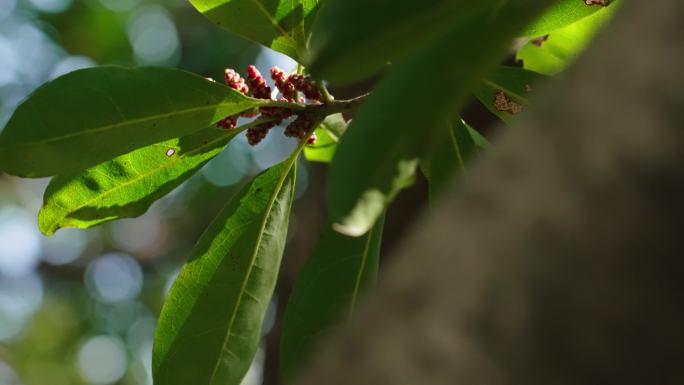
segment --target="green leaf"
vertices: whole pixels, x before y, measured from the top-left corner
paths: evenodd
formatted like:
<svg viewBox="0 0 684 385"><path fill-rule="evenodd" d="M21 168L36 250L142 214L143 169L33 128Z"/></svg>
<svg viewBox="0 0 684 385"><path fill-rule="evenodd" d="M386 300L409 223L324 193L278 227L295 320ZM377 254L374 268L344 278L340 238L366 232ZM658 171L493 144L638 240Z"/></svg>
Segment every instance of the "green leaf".
<svg viewBox="0 0 684 385"><path fill-rule="evenodd" d="M618 0L614 0L607 6L600 5L596 4L592 5L587 5L584 0L560 0L552 7L524 30L523 36L535 37L544 35L568 26L594 14L617 6Z"/></svg>
<svg viewBox="0 0 684 385"><path fill-rule="evenodd" d="M351 315L358 305L360 296L374 285L377 274L382 236L383 220L379 220L372 229L364 237L348 237L335 232L330 225L326 226L313 252L299 274L286 308L283 324L280 355L283 376L287 382L303 367L312 356L317 343L334 328L339 321Z"/></svg>
<svg viewBox="0 0 684 385"><path fill-rule="evenodd" d="M338 138L332 135L328 130L323 127L320 127L315 130L317 140L315 144L304 149L306 159L312 162L330 163L331 162L337 147Z"/></svg>
<svg viewBox="0 0 684 385"><path fill-rule="evenodd" d="M314 145L306 147L304 151L307 160L314 162L330 163L336 150L339 139L346 129L346 122L341 114L334 114L327 117L315 131L317 137L317 141Z"/></svg>
<svg viewBox="0 0 684 385"><path fill-rule="evenodd" d="M548 36L532 40L523 46L517 53L517 60L522 60L524 68L540 73L551 75L559 72L566 68L582 52L600 30L606 26L622 3L615 2L609 7L603 8L578 22L552 32Z"/></svg>
<svg viewBox="0 0 684 385"><path fill-rule="evenodd" d="M530 106L528 96L535 88L539 84L546 78L543 75L517 67L500 67L491 74L487 76L473 92L480 102L491 112L504 121L508 121L518 113L526 106Z"/></svg>
<svg viewBox="0 0 684 385"><path fill-rule="evenodd" d="M487 151L491 149L491 145L489 141L481 134L476 130L470 126L466 124L467 126L468 131L476 146L481 149Z"/></svg>
<svg viewBox="0 0 684 385"><path fill-rule="evenodd" d="M459 117L445 125L443 132L427 154L422 160L421 165L429 183L429 191L430 199L433 200L448 184L454 176L462 174L466 171L466 166L478 153L478 148L471 134L475 130Z"/></svg>
<svg viewBox="0 0 684 385"><path fill-rule="evenodd" d="M193 6L216 24L234 33L283 53L301 62L305 55L312 24L319 8L319 0L190 0Z"/></svg>
<svg viewBox="0 0 684 385"><path fill-rule="evenodd" d="M331 0L321 9L311 41L311 59L309 65L311 73L317 77L338 84L342 84L369 77L381 71L388 62L397 61L430 40L448 31L475 13L494 6L497 0L405 0L401 1L387 0Z"/></svg>
<svg viewBox="0 0 684 385"><path fill-rule="evenodd" d="M97 67L72 72L42 86L19 106L0 135L0 170L23 177L40 177L79 171L139 148L200 130L225 117L265 103L265 101L249 98L223 85L209 81L197 75L175 69L153 68L130 69L121 67Z"/></svg>
<svg viewBox="0 0 684 385"><path fill-rule="evenodd" d="M153 353L153 369L154 383L161 385L238 385L248 370L259 343L263 320L276 283L280 262L286 241L289 215L294 192L296 155L260 174L230 201L201 237L175 282L164 305L156 331Z"/></svg>
<svg viewBox="0 0 684 385"><path fill-rule="evenodd" d="M397 193L411 183L418 160L438 135L445 119L450 119L467 99L468 93L485 74L503 57L510 42L522 27L552 0L510 0L495 13L481 13L454 27L449 33L425 46L411 58L395 66L360 108L340 142L330 169L328 191L331 214L336 230L348 235L360 236L369 230ZM435 79L425 78L426 74L434 74ZM478 36L477 44L473 43L472 36Z"/></svg>
<svg viewBox="0 0 684 385"><path fill-rule="evenodd" d="M43 206L39 214L39 228L46 235L51 235L59 229L65 227L88 228L106 222L127 217L136 217L145 213L151 204L171 191L190 177L206 163L221 152L232 138L243 130L223 130L211 127L181 138L177 138L145 147L101 164L74 175L59 175L52 179L45 193Z"/></svg>

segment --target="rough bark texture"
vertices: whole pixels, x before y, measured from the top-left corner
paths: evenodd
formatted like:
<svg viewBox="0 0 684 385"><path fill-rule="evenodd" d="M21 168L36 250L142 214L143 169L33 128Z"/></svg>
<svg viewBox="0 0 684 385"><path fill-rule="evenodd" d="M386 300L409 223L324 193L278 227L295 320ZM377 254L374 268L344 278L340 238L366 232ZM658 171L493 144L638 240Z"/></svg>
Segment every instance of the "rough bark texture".
<svg viewBox="0 0 684 385"><path fill-rule="evenodd" d="M680 0L628 1L615 21L574 68L541 92L534 109L498 138L496 150L475 166L467 181L444 196L444 201L417 226L385 272L378 291L345 333L325 350L299 383L312 385L405 384L418 385L467 384L573 385L578 384L684 384L684 292L684 255L681 241L684 212L684 1Z"/></svg>

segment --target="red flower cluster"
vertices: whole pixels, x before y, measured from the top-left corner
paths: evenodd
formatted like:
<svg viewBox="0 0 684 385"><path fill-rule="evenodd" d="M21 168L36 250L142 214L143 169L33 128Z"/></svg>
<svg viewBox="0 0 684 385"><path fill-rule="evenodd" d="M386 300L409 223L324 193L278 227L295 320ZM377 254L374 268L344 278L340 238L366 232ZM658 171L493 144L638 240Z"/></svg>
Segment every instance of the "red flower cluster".
<svg viewBox="0 0 684 385"><path fill-rule="evenodd" d="M236 90L245 94L248 94L249 90L244 80L237 72L232 69L225 69L225 80L227 85L232 88Z"/></svg>
<svg viewBox="0 0 684 385"><path fill-rule="evenodd" d="M250 65L247 70L248 73L247 82L250 88L250 96L260 99L271 99L271 88L267 85L266 81L258 70L254 65Z"/></svg>
<svg viewBox="0 0 684 385"><path fill-rule="evenodd" d="M226 129L232 129L236 127L237 125L238 116L236 115L234 116L228 116L221 120L216 123L217 127L223 128Z"/></svg>
<svg viewBox="0 0 684 385"><path fill-rule="evenodd" d="M286 76L284 72L278 67L273 67L270 72L271 73L271 77L274 81L276 86L283 96L285 98L290 101L295 101L297 98L297 90L294 84L291 80L291 76Z"/></svg>
<svg viewBox="0 0 684 385"><path fill-rule="evenodd" d="M301 115L288 125L285 130L284 134L289 137L293 137L303 139L306 134L312 127L315 122L313 118L307 115ZM316 136L314 132L308 139L308 144L314 144L316 141Z"/></svg>
<svg viewBox="0 0 684 385"><path fill-rule="evenodd" d="M273 67L270 71L271 77L274 81L277 89L283 95L277 100L292 103L298 101L305 104L307 99L316 103L322 102L323 96L321 90L310 77L298 74L287 75L277 67ZM247 70L248 75L246 81L233 69L225 69L225 77L226 85L244 94L261 99L272 99L271 88L255 66L250 65ZM274 121L248 128L247 133L248 142L252 145L258 144L268 133L271 128L281 123L285 119L293 115L293 110L285 107L261 107L258 112L264 117L274 118ZM285 131L285 136L303 138L315 122L312 117L305 115L300 115L289 124ZM256 110L250 110L237 115L227 117L217 122L216 126L227 129L236 128L238 116L255 117L257 114ZM308 140L309 145L315 143L317 137L313 133ZM306 97L299 97L300 91Z"/></svg>
<svg viewBox="0 0 684 385"><path fill-rule="evenodd" d="M305 76L300 74L292 74L287 80L292 83L297 90L303 93L307 99L318 101L322 101L322 94L319 88L315 84L309 76Z"/></svg>
<svg viewBox="0 0 684 385"><path fill-rule="evenodd" d="M296 99L298 91L303 93L307 99L314 101L321 102L323 98L322 92L312 79L308 76L297 74L293 74L286 77L285 73L277 67L273 67L271 70L271 77L275 82L276 86L285 98L292 101Z"/></svg>
<svg viewBox="0 0 684 385"><path fill-rule="evenodd" d="M276 122L272 121L248 128L246 134L249 144L253 146L257 144L266 137L270 129L276 126Z"/></svg>

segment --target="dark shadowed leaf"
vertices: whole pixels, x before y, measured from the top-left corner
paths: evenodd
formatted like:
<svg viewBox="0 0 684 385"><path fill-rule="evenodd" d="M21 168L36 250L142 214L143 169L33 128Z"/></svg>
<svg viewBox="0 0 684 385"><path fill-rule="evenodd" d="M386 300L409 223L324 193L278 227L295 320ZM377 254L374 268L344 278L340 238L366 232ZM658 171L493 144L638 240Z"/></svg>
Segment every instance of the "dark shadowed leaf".
<svg viewBox="0 0 684 385"><path fill-rule="evenodd" d="M153 373L155 385L239 385L250 366L258 346L264 317L273 292L286 239L290 209L293 197L295 178L295 155L285 161L263 172L237 194L226 206L201 237L175 282L164 305L156 330L153 354Z"/></svg>
<svg viewBox="0 0 684 385"><path fill-rule="evenodd" d="M232 32L283 53L299 61L305 56L307 44L311 27L319 7L319 0L190 0L194 7L218 25Z"/></svg>
<svg viewBox="0 0 684 385"><path fill-rule="evenodd" d="M39 214L39 227L44 234L50 235L59 229L66 227L87 228L109 221L127 217L135 217L143 214L151 204L171 191L191 176L207 162L221 152L230 140L243 130L232 130L228 131L215 128L207 128L190 135L155 144L139 149L73 175L58 175L48 185L44 198L44 204Z"/></svg>
<svg viewBox="0 0 684 385"><path fill-rule="evenodd" d="M327 225L310 257L300 272L287 305L283 323L283 334L281 340L281 368L284 378L289 381L307 362L315 352L316 343L321 341L341 320L351 315L358 305L360 296L376 282L382 234L383 220L379 220L371 230L362 237L350 237L339 234Z"/></svg>
<svg viewBox="0 0 684 385"><path fill-rule="evenodd" d="M609 7L605 8L577 22L552 32L547 36L531 40L520 49L517 54L517 59L522 61L524 68L540 73L551 75L561 71L565 68L582 52L597 33L608 24L622 3L615 3Z"/></svg>
<svg viewBox="0 0 684 385"><path fill-rule="evenodd" d="M488 110L504 121L508 121L517 114L523 111L525 107L529 105L529 101L528 96L533 92L537 85L540 85L546 77L535 72L515 67L501 67L486 77L473 92L480 102L485 105Z"/></svg>
<svg viewBox="0 0 684 385"><path fill-rule="evenodd" d="M322 9L314 29L311 45L310 71L317 77L336 83L347 83L370 76L380 71L388 62L395 61L419 47L425 42L442 34L465 20L474 13L483 9L492 7L496 0L404 0L400 1L388 0L329 0ZM426 72L422 75L428 77L430 73Z"/></svg>
<svg viewBox="0 0 684 385"><path fill-rule="evenodd" d="M317 141L314 145L306 147L304 151L307 160L314 162L318 162L327 163L331 162L337 147L339 139L346 129L346 123L341 114L334 114L327 117L316 130Z"/></svg>
<svg viewBox="0 0 684 385"><path fill-rule="evenodd" d="M429 189L430 199L433 200L448 184L452 178L465 172L467 165L478 153L478 147L473 138L471 132L476 131L459 117L457 118L445 125L444 129L428 152L421 161L421 167L429 183Z"/></svg>
<svg viewBox="0 0 684 385"><path fill-rule="evenodd" d="M193 74L175 69L153 68L130 69L121 67L96 67L72 72L42 86L20 105L0 135L0 170L19 176L38 177L70 173L82 170L128 152L154 143L189 134L209 126L223 117L243 111L266 102L249 98L223 85L215 83Z"/></svg>
<svg viewBox="0 0 684 385"><path fill-rule="evenodd" d="M368 231L397 193L411 183L418 160L438 135L445 119L453 118L460 105L466 101L468 93L504 54L511 40L526 23L552 1L522 0L510 0L494 13L481 13L458 25L444 36L426 45L411 58L395 66L361 107L340 142L334 160L331 164L328 193L332 219L337 230L345 234L359 236ZM473 44L471 36L479 36L478 44ZM426 78L425 74L435 74L435 79ZM437 80L440 87L434 86Z"/></svg>
<svg viewBox="0 0 684 385"><path fill-rule="evenodd" d="M565 27L579 21L600 11L618 6L619 0L610 1L608 6L597 4L588 5L584 0L559 0L544 13L533 23L524 30L523 35L531 37L541 36Z"/></svg>

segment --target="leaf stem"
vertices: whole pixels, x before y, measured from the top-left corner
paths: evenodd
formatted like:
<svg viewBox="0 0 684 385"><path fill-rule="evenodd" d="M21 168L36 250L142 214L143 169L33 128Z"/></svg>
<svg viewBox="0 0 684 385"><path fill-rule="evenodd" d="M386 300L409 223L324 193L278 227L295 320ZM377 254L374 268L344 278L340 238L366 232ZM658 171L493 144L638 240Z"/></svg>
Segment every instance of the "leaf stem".
<svg viewBox="0 0 684 385"><path fill-rule="evenodd" d="M307 106L307 110L310 110L314 114L325 117L332 114L346 112L353 112L365 101L369 94L365 94L355 98L346 100L332 100L329 102L323 104Z"/></svg>
<svg viewBox="0 0 684 385"><path fill-rule="evenodd" d="M334 101L335 99L329 91L326 86L325 82L321 81L320 83L320 87L322 92L325 103L329 103Z"/></svg>
<svg viewBox="0 0 684 385"><path fill-rule="evenodd" d="M297 110L305 110L309 105L301 103L290 102L284 101L272 100L264 99L262 104L259 105L262 107L280 107L292 109Z"/></svg>
<svg viewBox="0 0 684 385"><path fill-rule="evenodd" d="M245 124L229 130L234 130L238 132L241 132L249 128L260 125L264 123L273 122L271 121L275 121L278 119L272 117L262 118L260 117L250 122Z"/></svg>
<svg viewBox="0 0 684 385"><path fill-rule="evenodd" d="M301 111L298 114L308 114L325 117L332 114L343 112L351 112L356 110L365 100L370 94L365 94L354 98L346 100L331 100L321 104L307 104L295 103L272 100L265 101L261 106L270 107L282 107Z"/></svg>

